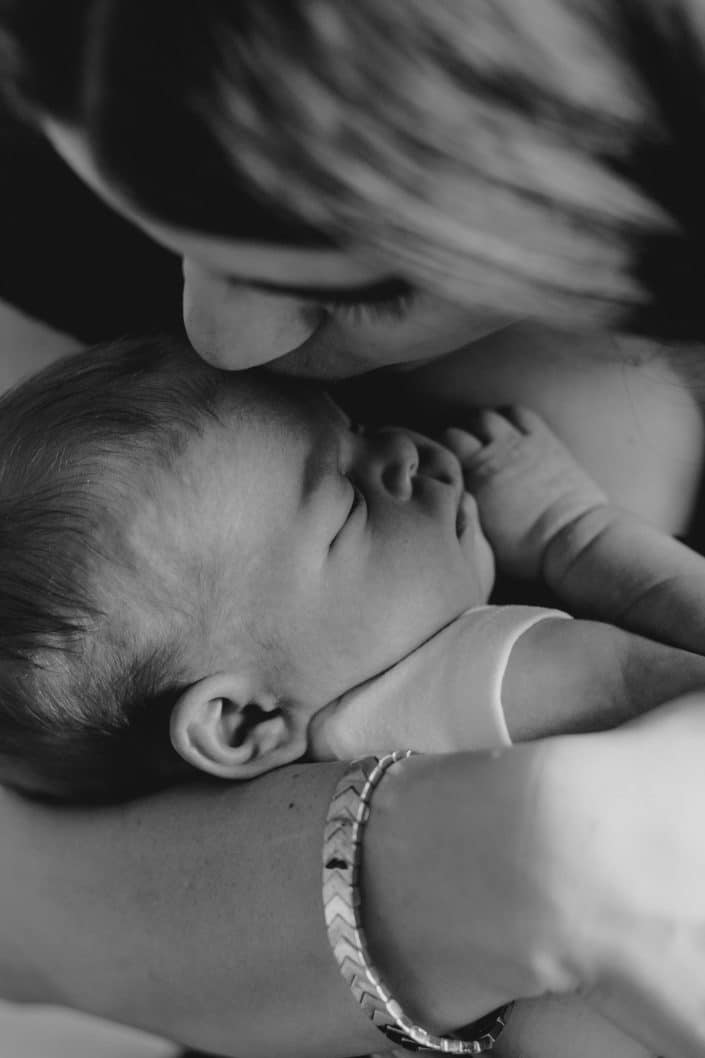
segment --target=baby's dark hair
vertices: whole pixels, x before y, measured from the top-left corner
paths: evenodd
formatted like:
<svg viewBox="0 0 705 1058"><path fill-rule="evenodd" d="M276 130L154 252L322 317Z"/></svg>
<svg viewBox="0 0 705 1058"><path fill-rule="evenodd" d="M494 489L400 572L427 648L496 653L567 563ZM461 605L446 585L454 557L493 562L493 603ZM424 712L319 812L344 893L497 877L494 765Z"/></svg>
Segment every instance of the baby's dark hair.
<svg viewBox="0 0 705 1058"><path fill-rule="evenodd" d="M179 458L191 440L218 414L219 372L200 361L181 338L162 337L124 341L64 359L15 388L0 400L0 781L37 797L61 800L101 801L121 799L160 788L194 773L171 748L168 725L172 705L189 681L181 669L178 607L140 583L123 531L134 507L159 474L178 471ZM160 621L141 621L141 609L162 614ZM117 626L111 617L122 607L125 617Z"/></svg>

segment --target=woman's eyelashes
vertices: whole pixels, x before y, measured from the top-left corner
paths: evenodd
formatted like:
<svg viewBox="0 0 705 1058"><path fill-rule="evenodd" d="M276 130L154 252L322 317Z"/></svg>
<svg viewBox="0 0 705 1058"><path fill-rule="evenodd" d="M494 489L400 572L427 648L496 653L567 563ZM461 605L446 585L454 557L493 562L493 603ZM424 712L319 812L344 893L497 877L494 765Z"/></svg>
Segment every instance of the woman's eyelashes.
<svg viewBox="0 0 705 1058"><path fill-rule="evenodd" d="M337 319L356 324L394 320L398 320L405 317L416 297L416 292L410 288L390 297L382 300L354 302L342 299L336 299L321 305L322 310Z"/></svg>

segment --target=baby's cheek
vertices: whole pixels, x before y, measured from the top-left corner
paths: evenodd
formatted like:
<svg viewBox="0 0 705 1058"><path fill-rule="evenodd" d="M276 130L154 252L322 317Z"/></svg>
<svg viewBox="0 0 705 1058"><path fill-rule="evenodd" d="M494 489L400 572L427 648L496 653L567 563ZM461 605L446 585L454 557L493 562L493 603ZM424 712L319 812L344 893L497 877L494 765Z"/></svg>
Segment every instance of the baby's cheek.
<svg viewBox="0 0 705 1058"><path fill-rule="evenodd" d="M296 654L291 656L288 667L289 677L286 681L289 693L298 700L310 704L322 705L332 701L351 688L364 681L380 669L375 656L375 645L369 642L369 636L363 637L352 622L333 618L319 624L312 636L296 637ZM382 637L376 636L377 644Z"/></svg>

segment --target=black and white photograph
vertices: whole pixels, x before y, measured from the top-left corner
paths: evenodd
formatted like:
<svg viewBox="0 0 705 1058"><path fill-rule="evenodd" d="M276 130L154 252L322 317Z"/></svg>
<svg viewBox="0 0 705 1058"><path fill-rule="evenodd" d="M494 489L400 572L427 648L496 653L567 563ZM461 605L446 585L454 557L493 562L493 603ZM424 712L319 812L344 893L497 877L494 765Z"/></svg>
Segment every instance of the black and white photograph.
<svg viewBox="0 0 705 1058"><path fill-rule="evenodd" d="M0 1058L400 1058L408 1053L519 1058L705 1058L705 0L0 0Z"/></svg>

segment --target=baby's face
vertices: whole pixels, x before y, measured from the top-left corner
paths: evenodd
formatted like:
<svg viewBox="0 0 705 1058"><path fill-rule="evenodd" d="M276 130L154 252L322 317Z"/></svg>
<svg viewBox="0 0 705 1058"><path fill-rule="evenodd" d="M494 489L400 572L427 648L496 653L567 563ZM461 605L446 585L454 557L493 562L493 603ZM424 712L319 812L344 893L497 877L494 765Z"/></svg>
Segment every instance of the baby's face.
<svg viewBox="0 0 705 1058"><path fill-rule="evenodd" d="M166 501L150 508L161 523L151 527L162 547L173 534L182 553L187 542L215 564L213 613L217 626L212 636L224 656L232 647L234 630L243 620L282 684L276 692L316 707L394 663L467 608L486 602L495 572L491 550L480 530L474 500L465 493L458 461L447 449L417 434L397 429L356 430L340 409L316 388L241 374L224 383L232 388L219 418L192 442ZM227 667L233 659L219 655L209 663Z"/></svg>

